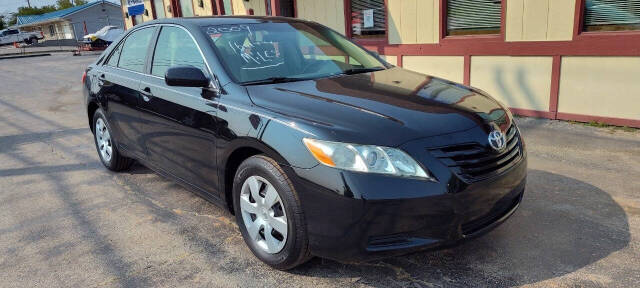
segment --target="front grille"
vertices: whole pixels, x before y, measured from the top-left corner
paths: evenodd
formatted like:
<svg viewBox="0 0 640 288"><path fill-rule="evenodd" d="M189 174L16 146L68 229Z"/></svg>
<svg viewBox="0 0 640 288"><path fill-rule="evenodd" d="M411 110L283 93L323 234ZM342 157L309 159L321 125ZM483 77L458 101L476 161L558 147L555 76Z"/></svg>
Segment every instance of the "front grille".
<svg viewBox="0 0 640 288"><path fill-rule="evenodd" d="M522 159L522 149L517 129L513 124L507 131L507 144L505 149L499 153L487 146L476 143L468 143L429 149L432 154L449 167L458 175L467 182L474 182L490 178L500 174L512 167Z"/></svg>

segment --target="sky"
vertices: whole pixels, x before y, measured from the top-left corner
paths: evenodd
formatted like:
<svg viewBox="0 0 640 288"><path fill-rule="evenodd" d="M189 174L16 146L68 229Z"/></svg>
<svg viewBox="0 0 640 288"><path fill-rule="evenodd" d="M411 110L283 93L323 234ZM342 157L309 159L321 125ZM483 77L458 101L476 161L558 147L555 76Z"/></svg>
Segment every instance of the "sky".
<svg viewBox="0 0 640 288"><path fill-rule="evenodd" d="M27 0L0 0L0 14L4 15L10 13L17 12L18 7L27 6ZM30 0L32 7L40 7L46 5L55 5L56 0ZM106 0L119 4L121 2L118 0ZM96 0L92 0L88 2L95 1Z"/></svg>

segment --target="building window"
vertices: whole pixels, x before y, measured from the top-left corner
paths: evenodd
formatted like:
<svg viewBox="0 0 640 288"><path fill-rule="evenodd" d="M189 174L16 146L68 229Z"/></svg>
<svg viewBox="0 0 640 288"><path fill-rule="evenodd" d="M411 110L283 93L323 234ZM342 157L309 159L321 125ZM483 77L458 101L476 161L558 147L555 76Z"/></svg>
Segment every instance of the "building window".
<svg viewBox="0 0 640 288"><path fill-rule="evenodd" d="M447 23L446 32L446 36L465 35L490 34L499 34L501 27L502 4L500 0L446 0L446 17Z"/></svg>
<svg viewBox="0 0 640 288"><path fill-rule="evenodd" d="M386 10L384 0L350 0L351 18L351 34L353 38L365 39L376 38L382 38L386 37Z"/></svg>
<svg viewBox="0 0 640 288"><path fill-rule="evenodd" d="M585 3L583 29L585 31L615 31L636 30L640 30L640 0L628 0L624 1L614 0L586 0Z"/></svg>
<svg viewBox="0 0 640 288"><path fill-rule="evenodd" d="M51 37L55 36L55 29L54 25L49 25L49 34Z"/></svg>

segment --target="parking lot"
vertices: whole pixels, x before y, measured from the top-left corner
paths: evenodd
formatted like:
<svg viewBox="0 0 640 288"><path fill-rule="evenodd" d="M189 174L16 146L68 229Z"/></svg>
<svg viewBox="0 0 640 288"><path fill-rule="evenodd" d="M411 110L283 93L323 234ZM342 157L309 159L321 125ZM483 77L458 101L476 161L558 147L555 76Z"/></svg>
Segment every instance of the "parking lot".
<svg viewBox="0 0 640 288"><path fill-rule="evenodd" d="M599 128L563 122L523 118L518 118L529 152L529 179L522 206L509 221L483 237L449 249L419 253L367 263L342 263L316 258L296 269L286 272L273 270L256 259L245 245L231 214L139 165L124 173L112 173L103 168L98 158L87 123L81 90L82 69L97 56L75 56L61 53L46 57L0 60L0 278L2 287L94 287L98 286L227 287L326 287L458 287L481 286L586 287L637 287L640 282L640 131L629 129Z"/></svg>

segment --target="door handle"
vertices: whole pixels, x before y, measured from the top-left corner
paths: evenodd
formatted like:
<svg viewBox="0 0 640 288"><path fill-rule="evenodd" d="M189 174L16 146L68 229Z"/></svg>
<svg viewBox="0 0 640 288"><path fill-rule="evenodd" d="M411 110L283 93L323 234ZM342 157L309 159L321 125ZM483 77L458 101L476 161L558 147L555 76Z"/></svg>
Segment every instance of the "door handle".
<svg viewBox="0 0 640 288"><path fill-rule="evenodd" d="M153 95L150 88L149 87L145 87L144 89L140 91L140 95L141 94L144 101L146 102L150 101L150 97L154 96Z"/></svg>

